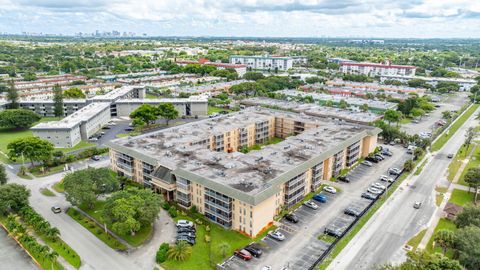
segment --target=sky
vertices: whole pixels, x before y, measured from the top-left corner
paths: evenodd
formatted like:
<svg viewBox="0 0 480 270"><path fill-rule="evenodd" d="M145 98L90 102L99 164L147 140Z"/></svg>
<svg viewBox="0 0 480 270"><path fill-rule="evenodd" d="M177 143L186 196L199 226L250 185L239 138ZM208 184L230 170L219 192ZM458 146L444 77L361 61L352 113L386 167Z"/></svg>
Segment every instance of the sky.
<svg viewBox="0 0 480 270"><path fill-rule="evenodd" d="M17 33L28 32L56 34L92 33L97 30L145 33L150 36L164 36L285 37L372 37L395 38L480 38L480 0L0 0L0 33Z"/></svg>

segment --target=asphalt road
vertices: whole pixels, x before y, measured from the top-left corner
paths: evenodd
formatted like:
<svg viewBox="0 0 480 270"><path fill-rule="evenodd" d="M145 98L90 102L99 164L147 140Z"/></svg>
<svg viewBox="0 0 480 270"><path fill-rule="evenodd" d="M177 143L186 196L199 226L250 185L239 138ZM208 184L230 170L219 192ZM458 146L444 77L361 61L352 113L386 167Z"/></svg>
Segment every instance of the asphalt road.
<svg viewBox="0 0 480 270"><path fill-rule="evenodd" d="M466 131L469 127L478 126L479 122L474 118L478 115L478 110L453 136L441 150L433 154L423 169L421 174L406 180L389 199L365 225L330 265L328 269L336 270L347 269L369 269L376 265L381 265L388 262L399 263L406 259L406 252L403 248L407 241L420 231L428 226L436 208L434 187L438 184L445 181L447 168L451 160L446 157L450 153L456 153L463 143ZM413 209L413 203L420 200L423 204L420 209Z"/></svg>

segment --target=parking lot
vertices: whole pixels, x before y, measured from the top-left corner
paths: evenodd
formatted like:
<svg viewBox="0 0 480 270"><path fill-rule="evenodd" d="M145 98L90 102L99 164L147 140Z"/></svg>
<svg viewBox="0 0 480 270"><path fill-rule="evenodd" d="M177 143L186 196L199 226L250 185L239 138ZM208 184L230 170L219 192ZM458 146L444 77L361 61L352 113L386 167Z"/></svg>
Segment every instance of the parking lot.
<svg viewBox="0 0 480 270"><path fill-rule="evenodd" d="M265 266L269 266L273 269L309 269L328 248L330 243L318 239L319 236L323 235L327 227L337 227L346 230L357 218L343 213L347 207L368 208L369 201L361 198L361 194L374 182L379 182L380 175L386 175L389 168L394 167L401 168L406 159L410 158L403 147L397 146L387 146L393 153L393 157L388 157L383 161L375 164L371 167L364 165L359 165L348 174L351 183L324 181L342 191L332 194L321 191L328 198L326 203L315 202L319 207L316 211L303 205L292 212L299 218L299 223L293 223L283 219L278 222L278 230L285 235L285 241L278 241L268 236L264 237L259 244L264 253L261 257L246 261L233 256L223 264L224 269L236 270L241 269L261 269Z"/></svg>

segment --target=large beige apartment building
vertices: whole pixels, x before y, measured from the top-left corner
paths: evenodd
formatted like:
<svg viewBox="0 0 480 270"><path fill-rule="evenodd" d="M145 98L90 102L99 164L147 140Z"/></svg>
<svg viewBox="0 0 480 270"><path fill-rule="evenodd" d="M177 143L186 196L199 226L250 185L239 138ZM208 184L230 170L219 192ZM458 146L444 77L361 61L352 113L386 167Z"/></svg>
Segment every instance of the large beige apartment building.
<svg viewBox="0 0 480 270"><path fill-rule="evenodd" d="M326 180L340 173L341 169L350 167L363 157L374 151L377 141L378 128L301 114L256 107L252 107L242 111L216 118L207 119L134 137L117 139L109 143L112 169L163 194L167 200L174 201L186 209L194 206L210 220L225 227L240 231L250 236L255 236L274 223L274 218L283 209L291 207L302 200L308 193L318 190L322 180ZM280 143L265 145L273 137L281 138ZM253 145L263 145L260 150L251 150Z"/></svg>

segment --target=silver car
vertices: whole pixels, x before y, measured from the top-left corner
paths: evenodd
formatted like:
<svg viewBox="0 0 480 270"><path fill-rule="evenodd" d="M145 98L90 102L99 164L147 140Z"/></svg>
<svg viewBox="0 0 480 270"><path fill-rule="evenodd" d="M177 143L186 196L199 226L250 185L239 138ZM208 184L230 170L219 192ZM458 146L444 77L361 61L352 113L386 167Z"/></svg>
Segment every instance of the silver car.
<svg viewBox="0 0 480 270"><path fill-rule="evenodd" d="M311 200L307 201L302 204L305 205L305 206L315 210L318 209L318 205Z"/></svg>
<svg viewBox="0 0 480 270"><path fill-rule="evenodd" d="M268 233L269 236L274 239L278 241L282 241L285 240L285 237L281 232L277 231L272 231Z"/></svg>

